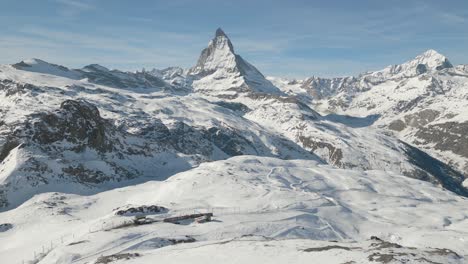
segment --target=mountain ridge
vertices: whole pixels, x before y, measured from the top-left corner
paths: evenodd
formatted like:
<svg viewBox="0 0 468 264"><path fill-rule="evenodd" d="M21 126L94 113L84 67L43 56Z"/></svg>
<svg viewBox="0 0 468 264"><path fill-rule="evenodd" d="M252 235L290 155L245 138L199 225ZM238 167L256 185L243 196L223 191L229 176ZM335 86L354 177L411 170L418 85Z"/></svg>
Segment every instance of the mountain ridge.
<svg viewBox="0 0 468 264"><path fill-rule="evenodd" d="M406 262L463 263L468 259L468 216L467 212L468 182L463 167L468 116L467 74L464 66L450 67L445 57L432 51L401 65L355 77L326 79L317 77L293 81L266 77L234 51L234 46L223 30L219 28L193 68L172 67L160 70L128 72L93 64L75 70L36 59L24 61L14 65L0 65L0 240L0 259L9 263L97 263L120 262L137 263L210 262L222 255L223 261L294 263L299 260L344 263ZM233 254L230 259L220 253Z"/></svg>
<svg viewBox="0 0 468 264"><path fill-rule="evenodd" d="M430 156L415 154L417 149L389 136L378 129L367 129L351 126L340 117L332 118L317 113L302 94L289 94L285 91L281 92L256 69L234 52L233 44L222 29L217 29L207 48L202 51L196 66L188 70L174 67L159 71L155 70L132 73L113 70L94 64L75 70L36 59L24 61L12 67L17 70L43 74L39 76L29 75L20 78L20 82L38 77L38 85L19 86L15 81L3 86L5 101L18 100L20 107L31 108L32 102L25 101L30 96L36 100L45 95L48 101L59 102L64 95L72 101L82 96L93 102L92 107L98 107L115 124L109 124L112 129L138 143L126 154L118 153L112 154L131 160L134 154L147 153L148 148L162 149L158 141L161 135L172 139L170 144L164 144L163 151L169 151L173 157L180 155L189 155L187 166L198 166L201 162L245 154L271 155L287 158L293 157L312 158L345 169L380 169L397 171L404 175L432 182L464 196L463 176L446 164L437 162ZM444 70L437 67L448 59L431 50L398 68L407 69L417 64L425 63L437 72ZM146 106L132 106L142 104L158 104L159 101L175 102L186 111L179 117L173 118L176 108L158 108L148 111ZM189 108L194 104L210 113L202 126L186 115L194 110ZM341 81L333 92L349 92L341 88L359 81L354 77L343 80L336 79L326 85ZM11 140L4 140L2 159L6 159L14 145ZM6 118L14 119L13 111L19 107L12 104L4 110ZM435 169L426 169L424 164L429 164L432 158L437 165ZM56 87L45 94L44 82ZM66 78L65 73L78 73L80 78ZM6 128L21 125L20 121L8 122ZM134 174L130 178L144 175L133 167ZM54 107L45 106L45 112L53 111ZM252 82L252 75L261 81ZM31 114L42 112L33 108ZM164 115L163 120L152 116ZM4 134L8 138L11 133L5 130ZM190 135L185 138L176 138L185 134ZM301 88L305 83L294 83ZM333 96L331 92L320 97ZM250 132L252 124L258 127ZM111 164L116 161L99 161ZM8 70L2 73L8 78ZM354 89L353 94L358 93L360 89ZM119 109L116 104L124 104ZM269 136L269 140L259 138ZM262 89L271 86L275 89ZM81 149L90 147L85 144ZM378 117L374 122L380 122Z"/></svg>

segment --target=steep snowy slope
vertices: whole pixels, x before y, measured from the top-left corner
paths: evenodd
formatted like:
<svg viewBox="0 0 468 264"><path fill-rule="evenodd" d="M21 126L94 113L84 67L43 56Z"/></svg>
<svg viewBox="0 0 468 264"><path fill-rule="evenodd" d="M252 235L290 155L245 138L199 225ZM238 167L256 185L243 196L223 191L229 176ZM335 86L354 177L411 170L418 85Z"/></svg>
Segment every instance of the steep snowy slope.
<svg viewBox="0 0 468 264"><path fill-rule="evenodd" d="M468 139L463 131L467 130L468 118L467 112L468 108L468 74L456 69L448 69L425 73L420 75L397 82L389 81L376 86L370 90L355 97L346 112L352 115L372 114L382 116L375 122L375 126L384 126L394 131L402 139L426 150L445 161L452 164L466 174L467 172L468 153L466 152Z"/></svg>
<svg viewBox="0 0 468 264"><path fill-rule="evenodd" d="M419 151L375 129L359 128L360 124L356 123L353 127L341 124L334 119L321 117L318 113L308 107L301 96L296 94L290 95L273 92L266 93L261 88L266 79L262 75L256 74L263 82L248 83L248 89L233 89L226 80L238 78L242 65L234 59L238 56L233 53L233 45L224 32L218 30L215 37L210 43L208 48L203 51L196 66L190 70L191 74L201 76L207 87L229 88L229 95L210 90L199 90L194 82L195 92L200 93L209 100L219 100L220 96L224 100L245 104L251 111L247 112L246 118L274 132L285 136L305 149L314 153L330 164L343 168L364 169L379 169L397 172L415 178L427 180L441 185L460 194L466 195L467 191L462 185L464 177L459 173L426 155L415 154ZM424 62L433 67L435 63L425 57L420 57L417 62ZM414 63L410 63L399 68L409 71ZM427 164L437 164L429 169ZM221 71L223 78L218 78ZM436 57L435 61L443 60Z"/></svg>
<svg viewBox="0 0 468 264"><path fill-rule="evenodd" d="M33 58L34 59L30 59L22 61L11 66L17 69L21 70L34 72L51 75L59 76L72 79L78 79L83 77L78 71L72 70L60 65L52 64L42 60Z"/></svg>
<svg viewBox="0 0 468 264"><path fill-rule="evenodd" d="M179 67L168 67L168 68L160 70L156 69L149 71L150 74L166 81L173 87L184 90L191 90L190 82L187 79L187 70L185 70ZM142 72L146 72L143 68Z"/></svg>
<svg viewBox="0 0 468 264"><path fill-rule="evenodd" d="M208 47L203 50L196 65L188 71L188 75L192 80L193 89L198 92L207 94L211 96L234 98L244 93L253 92L258 92L272 94L281 94L280 90L274 86L252 65L246 61L240 56L234 53L234 49L230 40L220 27L215 34L215 38L210 41Z"/></svg>
<svg viewBox="0 0 468 264"><path fill-rule="evenodd" d="M463 185L464 177L447 165L412 147L376 129L368 128L355 123L351 126L339 122L341 117L323 117L306 105L300 98L281 93L254 68L233 52L233 45L223 31L218 30L208 48L203 51L197 65L188 71L172 68L160 71L129 73L113 70L97 65L90 65L76 71L38 60L27 60L13 66L0 66L0 81L0 204L3 210L14 208L37 193L54 191L89 194L153 179L164 179L172 174L198 166L202 162L217 160L239 155L255 155L293 159L313 159L342 168L357 170L384 170L431 182L461 195L468 195L468 191ZM238 78L242 85L232 90L228 80ZM206 86L198 86L205 81Z"/></svg>
<svg viewBox="0 0 468 264"><path fill-rule="evenodd" d="M413 59L400 65L390 66L380 71L365 73L357 77L349 77L328 79L315 77L300 81L282 81L272 78L278 86L292 94L299 96L304 101L309 102L313 101L311 105L320 112L325 114L332 113L344 114L361 118L367 118L369 124L390 129L401 139L419 147L450 164L465 174L468 173L468 149L466 133L468 118L468 73L465 65L453 66L446 57L433 50L429 50Z"/></svg>
<svg viewBox="0 0 468 264"><path fill-rule="evenodd" d="M315 77L300 81L264 77L256 68L234 52L233 43L220 28L193 68L185 70L177 67L129 73L93 64L77 70L35 59L0 66L0 259L2 263L129 263L220 262L233 263L260 262L391 263L465 263L468 256L468 217L467 212L468 184L460 170L466 165L467 95L468 71L465 65L453 67L447 58L431 50L406 63L355 77L327 79ZM214 212L213 222L178 220L178 224L162 221L170 216ZM416 147L421 147L454 166L438 160ZM134 216L146 216L135 224Z"/></svg>
<svg viewBox="0 0 468 264"><path fill-rule="evenodd" d="M368 78L374 78L374 81L386 81L389 79L399 79L417 76L429 72L434 72L439 71L445 69L453 68L453 66L446 57L434 50L427 50L427 51L419 55L412 60L399 65L395 65L389 66L383 70L370 73Z"/></svg>
<svg viewBox="0 0 468 264"><path fill-rule="evenodd" d="M377 259L388 258L409 263L464 263L468 253L468 216L466 212L467 200L435 187L425 182L379 171L361 172L337 169L311 161L239 156L228 160L206 163L197 168L176 175L163 182L152 182L110 191L91 196L83 196L55 193L40 194L16 209L0 214L0 223L10 223L12 228L0 234L0 239L10 243L0 243L0 258L8 263L33 260L35 251L37 263L106 263L105 259L115 259L115 263L127 263L123 259L130 258L129 263L172 263L192 259L195 264L210 257L221 261L221 253L227 254L223 260L228 263L255 262L256 258L274 263L288 260L293 261L322 259L324 263L344 263L348 261L379 263ZM120 225L133 217L116 215L118 209L152 205L164 206L169 212L144 212L148 218L156 220L196 212L214 212L214 221L201 224L186 221L179 224L160 222L144 225ZM258 255L251 252L248 246L258 247ZM281 252L278 260L273 259Z"/></svg>
<svg viewBox="0 0 468 264"><path fill-rule="evenodd" d="M172 89L173 87L162 80L162 78L146 72L138 72L134 73L130 72L124 72L117 70L110 70L105 67L95 64L88 65L81 69L77 69L73 70L63 66L49 63L38 59L29 59L13 65L11 66L20 70L40 73L46 75L60 76L61 77L78 80L85 80L91 83L100 84L112 87L121 88L158 88L162 90Z"/></svg>
<svg viewBox="0 0 468 264"><path fill-rule="evenodd" d="M48 191L57 191L86 194L154 179L163 179L175 173L196 166L202 162L247 154L288 158L319 159L281 135L270 133L258 125L242 117L244 113L236 110L237 104L210 102L197 96L181 96L150 87L118 89L93 83L86 79L73 79L53 75L57 72L43 73L19 70L9 66L2 66L0 74L3 78L0 93L0 119L0 204L3 209L17 206L37 193Z"/></svg>

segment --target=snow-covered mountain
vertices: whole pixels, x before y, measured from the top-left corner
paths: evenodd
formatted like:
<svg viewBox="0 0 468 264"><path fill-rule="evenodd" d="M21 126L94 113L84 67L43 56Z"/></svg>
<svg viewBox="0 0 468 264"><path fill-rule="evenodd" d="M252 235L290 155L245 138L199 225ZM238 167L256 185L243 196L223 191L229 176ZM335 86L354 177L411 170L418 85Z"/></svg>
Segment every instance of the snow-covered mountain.
<svg viewBox="0 0 468 264"><path fill-rule="evenodd" d="M234 48L230 40L222 29L218 28L214 38L209 43L207 48L203 50L196 65L188 71L188 75L191 80L194 91L212 96L228 98L234 98L242 94L253 92L257 93L280 94L280 90L269 82L256 68L234 52Z"/></svg>
<svg viewBox="0 0 468 264"><path fill-rule="evenodd" d="M237 112L238 105L225 102L210 102L197 96L178 96L162 92L160 88L118 89L92 83L85 79L77 80L49 75L40 75L13 70L7 65L1 73L17 79L7 81L2 87L2 121L0 133L1 155L1 205L8 208L16 206L38 193L48 191L63 191L77 193L91 193L150 179L162 179L176 172L188 169L202 162L221 159L236 155L250 155L277 156L283 158L294 158L319 159L314 155L301 148L283 136L265 130L257 124L243 118L242 106ZM44 87L45 83L55 87Z"/></svg>
<svg viewBox="0 0 468 264"><path fill-rule="evenodd" d="M48 191L71 191L90 193L151 178L158 179L164 178L175 172L188 169L203 162L239 155L256 155L286 158L314 159L342 168L364 170L385 170L432 182L462 195L468 195L463 185L464 176L449 166L380 130L368 127L357 118L353 125L341 123L342 116L321 116L298 97L281 92L256 69L234 52L233 44L222 30L218 29L213 39L202 53L196 66L185 71L175 68L157 71L131 73L108 69L97 64L74 70L35 59L1 67L0 75L2 82L2 149L1 162L6 169L1 171L2 205L8 208L16 206L37 193ZM436 62L449 64L439 56L432 60L425 56L419 56L417 62L426 63L430 69L437 70ZM400 67L391 67L396 74L408 71L416 62L410 62ZM70 187L69 180L80 187Z"/></svg>
<svg viewBox="0 0 468 264"><path fill-rule="evenodd" d="M338 169L307 160L284 160L254 156L239 156L227 160L205 163L197 168L175 175L164 181L151 182L88 196L54 193L40 194L16 209L0 214L0 223L11 223L13 228L0 234L0 239L9 241L0 245L0 255L5 263L19 263L32 260L42 263L204 263L216 260L228 263L257 263L264 260L270 263L305 263L319 260L325 263L380 263L378 259L385 259L392 263L465 263L468 252L468 229L467 200L425 182L382 171L363 172ZM159 221L144 225L130 225L132 217L115 213L123 208L141 208L155 205L165 207L168 211L143 213L149 219L158 220L194 212L214 212L213 222L201 223L187 222L176 224Z"/></svg>
<svg viewBox="0 0 468 264"><path fill-rule="evenodd" d="M304 101L310 102L313 108L324 114L339 114L363 118L367 118L374 127L384 127L393 132L399 138L424 150L438 158L452 165L464 174L468 174L468 149L466 133L468 118L468 75L465 65L453 66L446 57L433 50L429 50L413 59L400 65L390 66L380 71L364 73L356 77L347 77L330 79L314 77L299 81L288 81L277 78L270 78L274 83L290 94L296 94Z"/></svg>
<svg viewBox="0 0 468 264"><path fill-rule="evenodd" d="M238 250L249 245L279 239L277 246L287 248L284 254L291 254L296 242L282 239L298 239L304 247L300 258L313 259L324 248L342 249L350 253L335 261L362 263L385 256L394 260L463 263L466 250L468 216L463 211L468 190L463 168L466 156L463 110L467 103L466 88L468 73L466 65L454 66L443 56L431 50L406 63L352 77L327 79L316 77L297 81L278 78L268 78L234 51L234 44L219 28L194 67L132 72L114 70L95 64L73 69L35 59L0 67L0 240L16 238L14 243L0 243L0 258L19 263L23 250L35 251L53 239L52 247L37 254L31 263L108 263L126 258L137 263L151 262L168 253L162 247L184 242L195 242L194 246L173 246L184 252L179 259L197 254L196 249L214 242L212 250L228 250L232 244ZM187 211L206 211L213 207L218 221L199 228L195 224L177 225L161 223L145 227L113 228L129 218L117 217L112 211L117 208L129 208L148 213L154 205L165 206L164 217L179 215ZM424 216L430 218L416 226L414 222ZM325 253L324 259L333 259L333 254ZM27 241L29 232L38 237ZM459 243L447 243L455 238Z"/></svg>

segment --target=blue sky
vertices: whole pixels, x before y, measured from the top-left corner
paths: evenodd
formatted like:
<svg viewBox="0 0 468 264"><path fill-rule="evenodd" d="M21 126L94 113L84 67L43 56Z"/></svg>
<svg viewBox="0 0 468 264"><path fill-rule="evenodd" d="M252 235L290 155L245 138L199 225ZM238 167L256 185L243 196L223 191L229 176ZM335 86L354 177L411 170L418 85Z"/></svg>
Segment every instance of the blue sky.
<svg viewBox="0 0 468 264"><path fill-rule="evenodd" d="M445 55L455 64L468 64L468 0L447 0L443 1L421 0L339 0L318 1L296 0L281 1L269 0L168 0L164 1L152 0L40 0L0 0L0 63L14 63L26 58L38 58L71 67L81 67L95 62L108 67L129 70L145 68L161 68L175 65L186 67L194 65L201 51L212 37L217 27L222 27L232 40L236 51L267 75L295 77L352 75L368 70L375 70L408 60L428 49L434 49Z"/></svg>

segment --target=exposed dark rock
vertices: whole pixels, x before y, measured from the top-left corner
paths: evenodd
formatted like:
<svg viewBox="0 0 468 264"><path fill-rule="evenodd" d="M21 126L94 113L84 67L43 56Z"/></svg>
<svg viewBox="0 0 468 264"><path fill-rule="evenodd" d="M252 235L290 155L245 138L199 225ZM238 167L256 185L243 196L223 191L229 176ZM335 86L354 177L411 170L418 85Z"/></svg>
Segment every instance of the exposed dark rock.
<svg viewBox="0 0 468 264"><path fill-rule="evenodd" d="M417 263L421 263L442 264L441 262L436 262L432 260L432 256L439 257L449 258L454 259L461 259L461 256L451 250L445 249L439 249L419 250L413 247L405 247L401 245L383 240L374 236L370 238L373 241L370 246L370 250L371 254L367 257L369 261L383 263L413 263L413 261L417 261Z"/></svg>
<svg viewBox="0 0 468 264"><path fill-rule="evenodd" d="M440 116L440 112L430 109L425 109L413 114L412 114L404 116L405 121L408 126L414 127L418 128L427 124L433 121Z"/></svg>
<svg viewBox="0 0 468 264"><path fill-rule="evenodd" d="M167 239L173 244L189 243L193 243L196 242L196 239L192 237L188 236L183 237L185 238L181 238Z"/></svg>
<svg viewBox="0 0 468 264"><path fill-rule="evenodd" d="M85 168L82 164L77 165L79 166L72 166L64 168L61 170L65 173L72 176L77 182L83 183L87 183L98 184L112 179L112 177L113 176L104 174L102 171Z"/></svg>
<svg viewBox="0 0 468 264"><path fill-rule="evenodd" d="M159 119L153 119L148 122L141 122L137 120L124 120L118 127L119 130L123 130L136 136L147 138L147 139L162 140L166 138L170 135L170 131L166 125Z"/></svg>
<svg viewBox="0 0 468 264"><path fill-rule="evenodd" d="M205 134L210 141L216 146L224 152L230 156L235 156L242 155L246 154L250 152L245 150L246 146L250 148L256 150L252 143L245 138L241 136L241 132L237 132L231 129L221 129L216 127L212 127L207 130ZM253 152L249 154L254 154Z"/></svg>
<svg viewBox="0 0 468 264"><path fill-rule="evenodd" d="M46 64L50 66L65 72L67 72L71 70L61 65L54 64L50 63L37 59L32 59L39 63L44 64ZM21 62L11 65L13 67L20 70L28 70L26 69L32 67L32 66L24 61L21 61Z"/></svg>
<svg viewBox="0 0 468 264"><path fill-rule="evenodd" d="M307 90L310 95L316 100L327 98L334 94L344 91L351 92L357 90L362 90L365 88L360 86L355 77L347 77L331 78L331 79L316 77L312 77L307 79L302 83L301 87Z"/></svg>
<svg viewBox="0 0 468 264"><path fill-rule="evenodd" d="M215 37L219 37L221 36L226 37L226 35L224 31L220 28L219 28L216 30Z"/></svg>
<svg viewBox="0 0 468 264"><path fill-rule="evenodd" d="M67 246L70 246L77 245L90 242L89 240L83 240L74 242L68 244Z"/></svg>
<svg viewBox="0 0 468 264"><path fill-rule="evenodd" d="M195 67L192 68L189 72L189 74L198 76L199 78L210 74L215 71L211 69L205 69L205 64L208 59L213 56L216 49L221 49L227 46L230 52L234 55L234 48L230 40L224 32L219 28L218 29L215 34L215 38L210 42L210 44L207 48L203 49ZM233 72L238 69L231 69Z"/></svg>
<svg viewBox="0 0 468 264"><path fill-rule="evenodd" d="M0 233L5 232L13 228L13 225L9 223L2 223L4 224L0 224Z"/></svg>
<svg viewBox="0 0 468 264"><path fill-rule="evenodd" d="M98 109L93 105L85 101L81 101L67 100L62 103L59 109L53 112L40 113L32 115L32 119L27 121L26 128L29 130L25 132L27 136L31 136L33 141L45 145L61 141L66 141L75 144L75 150L79 151L87 147L95 149L102 152L111 151L114 149L113 145L118 142L109 140L108 135L115 132L111 129L111 124L100 116Z"/></svg>
<svg viewBox="0 0 468 264"><path fill-rule="evenodd" d="M218 29L216 32L214 39L211 40L207 48L202 51L196 65L188 71L189 80L198 80L219 71L222 71L238 78L239 82L232 82L223 89L226 91L233 91L236 93L222 94L216 94L217 97L232 99L237 97L241 94L264 92L265 87L270 93L279 94L283 93L269 81L264 76L260 71L234 52L234 48L230 40L222 30ZM209 94L211 90L202 88L200 92ZM231 63L215 63L219 61L227 61L225 60L234 61ZM217 76L217 80L225 79L225 77ZM222 56L222 58L218 58L215 56Z"/></svg>
<svg viewBox="0 0 468 264"><path fill-rule="evenodd" d="M241 103L234 102L218 101L220 102L215 102L215 104L220 106L231 110L236 112L245 113L249 112L250 110L247 106Z"/></svg>
<svg viewBox="0 0 468 264"><path fill-rule="evenodd" d="M174 148L178 151L185 154L199 154L205 156L210 156L213 151L213 146L205 138L202 131L196 129L188 125L183 122L176 122L170 129L170 135L168 139Z"/></svg>
<svg viewBox="0 0 468 264"><path fill-rule="evenodd" d="M121 260L128 260L142 256L138 253L122 253L120 254L116 254L107 256L103 256L99 257L95 263L96 264L106 264Z"/></svg>
<svg viewBox="0 0 468 264"><path fill-rule="evenodd" d="M433 255L446 256L453 256L457 259L463 258L460 255L452 250L444 248L435 248L428 251L425 251Z"/></svg>
<svg viewBox="0 0 468 264"><path fill-rule="evenodd" d="M397 131L401 131L408 127L412 127L417 128L419 129L438 118L440 116L440 112L430 109L425 109L418 112L411 114L405 115L404 117L404 121L400 119L395 120L391 122L388 126L389 129Z"/></svg>
<svg viewBox="0 0 468 264"><path fill-rule="evenodd" d="M425 64L418 64L416 68L416 74L419 74L417 75L421 74L426 73L428 70Z"/></svg>
<svg viewBox="0 0 468 264"><path fill-rule="evenodd" d="M395 120L390 123L388 127L389 129L397 131L401 131L405 129L406 127L406 123L399 119L397 120Z"/></svg>
<svg viewBox="0 0 468 264"><path fill-rule="evenodd" d="M246 155L258 154L253 144L234 129L222 127L212 127L208 129L192 127L182 122L176 122L170 129L169 141L176 150L186 154L199 154L209 157L214 151L213 146L217 147L229 156Z"/></svg>
<svg viewBox="0 0 468 264"><path fill-rule="evenodd" d="M0 91L5 91L5 96L21 95L29 93L33 96L45 91L43 89L37 86L31 84L25 83L18 83L11 80L5 79L1 80L0 81Z"/></svg>
<svg viewBox="0 0 468 264"><path fill-rule="evenodd" d="M20 145L20 143L14 139L7 139L6 143L1 146L0 147L0 163L9 155L10 151Z"/></svg>
<svg viewBox="0 0 468 264"><path fill-rule="evenodd" d="M168 209L164 207L155 205L145 206L147 205L141 205L143 206L135 207L131 207L124 209L120 209L118 208L114 210L117 210L114 215L124 216L145 215L164 213L168 212Z"/></svg>
<svg viewBox="0 0 468 264"><path fill-rule="evenodd" d="M443 64L436 67L436 70L440 70L448 68L453 68L453 66L447 58L446 58L443 63Z"/></svg>
<svg viewBox="0 0 468 264"><path fill-rule="evenodd" d="M135 73L118 71L119 70L110 70L106 68L96 64L92 64L85 67L77 71L81 73L83 77L88 78L88 81L93 83L119 88L160 88L162 89L171 87L165 81L149 73L145 72L139 72Z"/></svg>
<svg viewBox="0 0 468 264"><path fill-rule="evenodd" d="M409 101L402 100L397 103L395 107L395 110L399 112L404 112L409 111L415 108L424 98L423 96L419 96Z"/></svg>
<svg viewBox="0 0 468 264"><path fill-rule="evenodd" d="M398 244L385 241L375 236L372 236L371 239L372 241L376 241L371 244L371 246L375 249L392 248L402 248L402 246Z"/></svg>
<svg viewBox="0 0 468 264"><path fill-rule="evenodd" d="M429 144L433 145L435 149L443 151L450 151L463 157L468 158L468 122L448 122L444 123L436 124L420 128L415 135L419 140L418 144Z"/></svg>
<svg viewBox="0 0 468 264"><path fill-rule="evenodd" d="M8 185L2 185L4 186L0 186L0 208L4 208L10 205L7 198Z"/></svg>
<svg viewBox="0 0 468 264"><path fill-rule="evenodd" d="M326 142L322 142L316 141L313 137L299 136L299 140L306 149L310 149L313 152L317 150L317 149L321 149L326 148L328 151L329 155L328 159L330 164L340 167L344 166L343 165L342 163L343 155L342 150L333 146L332 144Z"/></svg>
<svg viewBox="0 0 468 264"><path fill-rule="evenodd" d="M432 157L426 153L408 144L403 143L405 152L411 163L418 167L421 170L414 171L410 173L405 173L405 175L414 178L432 182L440 185L446 189L460 195L468 197L468 190L462 186L465 179L464 175L460 173L448 165Z"/></svg>
<svg viewBox="0 0 468 264"><path fill-rule="evenodd" d="M337 245L328 245L328 246L313 248L309 248L302 250L305 252L318 252L332 250L334 249L343 250L349 251L355 249L361 249L359 248L353 247L355 248L341 246Z"/></svg>

